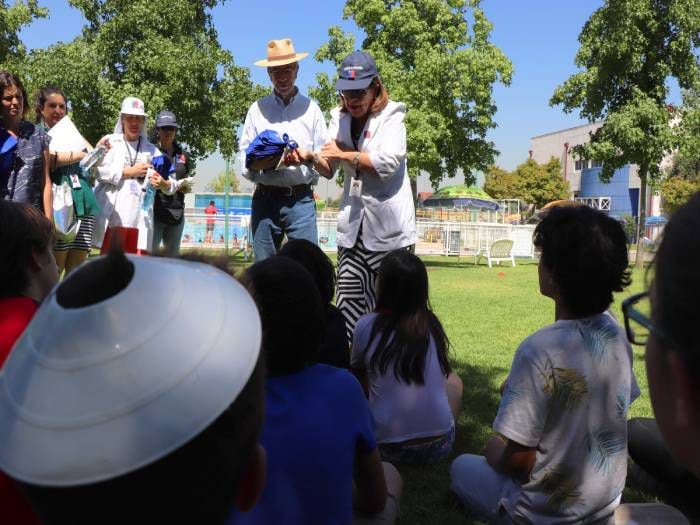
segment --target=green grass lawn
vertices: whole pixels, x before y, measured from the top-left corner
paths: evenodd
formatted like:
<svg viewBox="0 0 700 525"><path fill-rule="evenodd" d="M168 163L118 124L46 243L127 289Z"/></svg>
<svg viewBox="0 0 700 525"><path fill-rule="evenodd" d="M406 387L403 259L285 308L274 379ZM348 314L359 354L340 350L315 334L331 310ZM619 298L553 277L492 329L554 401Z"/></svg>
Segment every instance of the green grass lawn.
<svg viewBox="0 0 700 525"><path fill-rule="evenodd" d="M471 258L424 257L430 281L430 297L433 309L444 325L453 347L452 364L464 383L464 394L462 410L457 422L455 447L451 458L433 466L400 468L405 483L401 506L400 525L470 523L459 504L449 493L449 466L453 457L461 453L481 453L486 440L492 433L491 427L499 402L498 389L508 372L515 350L525 337L554 320L554 306L551 300L540 295L536 261L519 259L515 268L504 265L500 267L474 266ZM652 415L644 366L643 348L634 347L634 369L642 394L631 407L630 417ZM632 287L616 296L612 311L622 321L620 305L623 299L644 288L644 272L634 271ZM626 489L624 497L629 502L649 499L637 492ZM243 265L242 258L233 263L239 268Z"/></svg>

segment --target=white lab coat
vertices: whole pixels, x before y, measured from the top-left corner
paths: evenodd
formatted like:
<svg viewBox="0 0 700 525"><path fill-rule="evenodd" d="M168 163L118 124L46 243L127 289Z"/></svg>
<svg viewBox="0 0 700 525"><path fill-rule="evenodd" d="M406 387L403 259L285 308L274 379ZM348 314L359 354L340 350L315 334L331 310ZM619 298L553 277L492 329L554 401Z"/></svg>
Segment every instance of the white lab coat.
<svg viewBox="0 0 700 525"><path fill-rule="evenodd" d="M373 251L389 251L416 244L415 209L406 162L406 132L404 122L406 107L403 103L390 101L380 113L371 115L357 145L360 152L367 152L378 175L360 172L359 176L362 181L362 197L350 197L350 185L355 171L349 162L342 161L345 175L343 199L338 217L337 245L349 249L355 245L360 227L362 225L362 242L367 249ZM351 115L336 108L331 111L331 122L329 126L329 137L342 145L354 149L351 134Z"/></svg>
<svg viewBox="0 0 700 525"><path fill-rule="evenodd" d="M108 136L111 147L97 169L98 183L95 189L95 196L102 210L96 219L93 246L101 248L107 228L116 226L138 228L138 250L152 251L153 225L153 206L147 211L142 210L142 204L145 193L142 189L143 182L133 178L122 178L123 169L129 166L129 152L134 159L136 142L129 149L123 133L115 133ZM160 151L142 135L139 151L135 156L134 164L143 163L160 155ZM176 191L177 186L173 179L169 189L163 192L169 195Z"/></svg>

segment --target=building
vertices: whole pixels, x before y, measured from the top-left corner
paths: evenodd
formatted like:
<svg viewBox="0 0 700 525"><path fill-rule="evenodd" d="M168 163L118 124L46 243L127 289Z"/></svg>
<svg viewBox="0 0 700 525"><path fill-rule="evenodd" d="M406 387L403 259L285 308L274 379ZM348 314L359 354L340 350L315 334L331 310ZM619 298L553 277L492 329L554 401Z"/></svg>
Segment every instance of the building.
<svg viewBox="0 0 700 525"><path fill-rule="evenodd" d="M569 182L572 198L582 201L591 206L608 212L612 217L621 218L625 215L636 217L638 213L641 182L638 176L638 167L634 165L626 165L616 170L608 183L602 183L599 177L603 164L595 159L581 159L573 153L573 147L588 142L590 135L603 124L598 122L544 134L531 138L530 158L539 163L546 163L553 157L559 159L562 166L562 177ZM647 215L658 215L660 211L660 198L647 191Z"/></svg>

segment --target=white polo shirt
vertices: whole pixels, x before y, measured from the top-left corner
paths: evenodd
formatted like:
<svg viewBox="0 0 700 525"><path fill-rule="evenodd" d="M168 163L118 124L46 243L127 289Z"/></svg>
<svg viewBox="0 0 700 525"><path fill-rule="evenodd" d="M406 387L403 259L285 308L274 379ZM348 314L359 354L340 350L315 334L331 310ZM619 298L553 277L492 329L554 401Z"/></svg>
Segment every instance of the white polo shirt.
<svg viewBox="0 0 700 525"><path fill-rule="evenodd" d="M246 149L259 133L266 130L274 130L281 136L285 133L302 148L312 151L319 151L327 140L327 129L323 114L317 104L299 93L292 97L287 106L274 92L252 104L247 114L239 143L239 157L241 175L252 182L273 186L288 187L301 184L316 185L319 174L306 165L294 166L279 170L252 171L247 169L245 165Z"/></svg>

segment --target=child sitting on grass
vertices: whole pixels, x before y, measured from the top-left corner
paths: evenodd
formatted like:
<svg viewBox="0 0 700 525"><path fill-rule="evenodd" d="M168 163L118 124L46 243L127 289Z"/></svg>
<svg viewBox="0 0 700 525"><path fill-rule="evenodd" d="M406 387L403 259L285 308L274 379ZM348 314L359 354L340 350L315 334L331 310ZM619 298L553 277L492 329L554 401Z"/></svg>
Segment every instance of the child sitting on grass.
<svg viewBox="0 0 700 525"><path fill-rule="evenodd" d="M358 381L348 371L317 362L319 346L323 337L323 305L313 278L300 264L286 257L275 256L257 263L248 269L243 278L256 302L261 316L263 333L262 348L268 374L266 386L266 412L261 441L267 453L267 483L258 506L249 513L235 513L232 517L237 524L283 524L288 525L374 523L393 523L397 515L401 478L395 468L381 462L372 430L370 412Z"/></svg>
<svg viewBox="0 0 700 525"><path fill-rule="evenodd" d="M492 437L486 444L485 457L468 454L461 455L452 463L451 488L476 517L490 522L513 521L519 523L599 523L611 518L620 500L625 483L627 460L627 410L639 393L632 369L632 353L623 330L607 311L615 292L630 284L626 238L620 223L600 212L584 206L554 208L536 228L534 242L542 251L539 266L540 292L555 301L555 323L542 328L523 341L516 352L493 427L501 435Z"/></svg>
<svg viewBox="0 0 700 525"><path fill-rule="evenodd" d="M353 337L351 365L368 395L374 422L375 433L383 459L395 463L413 464L435 462L448 457L456 437L454 420L459 412L462 394L462 381L452 372L448 359L449 341L440 322L431 309L429 304L427 270L419 258L405 250L397 250L384 257L379 270L376 311L359 318Z"/></svg>

